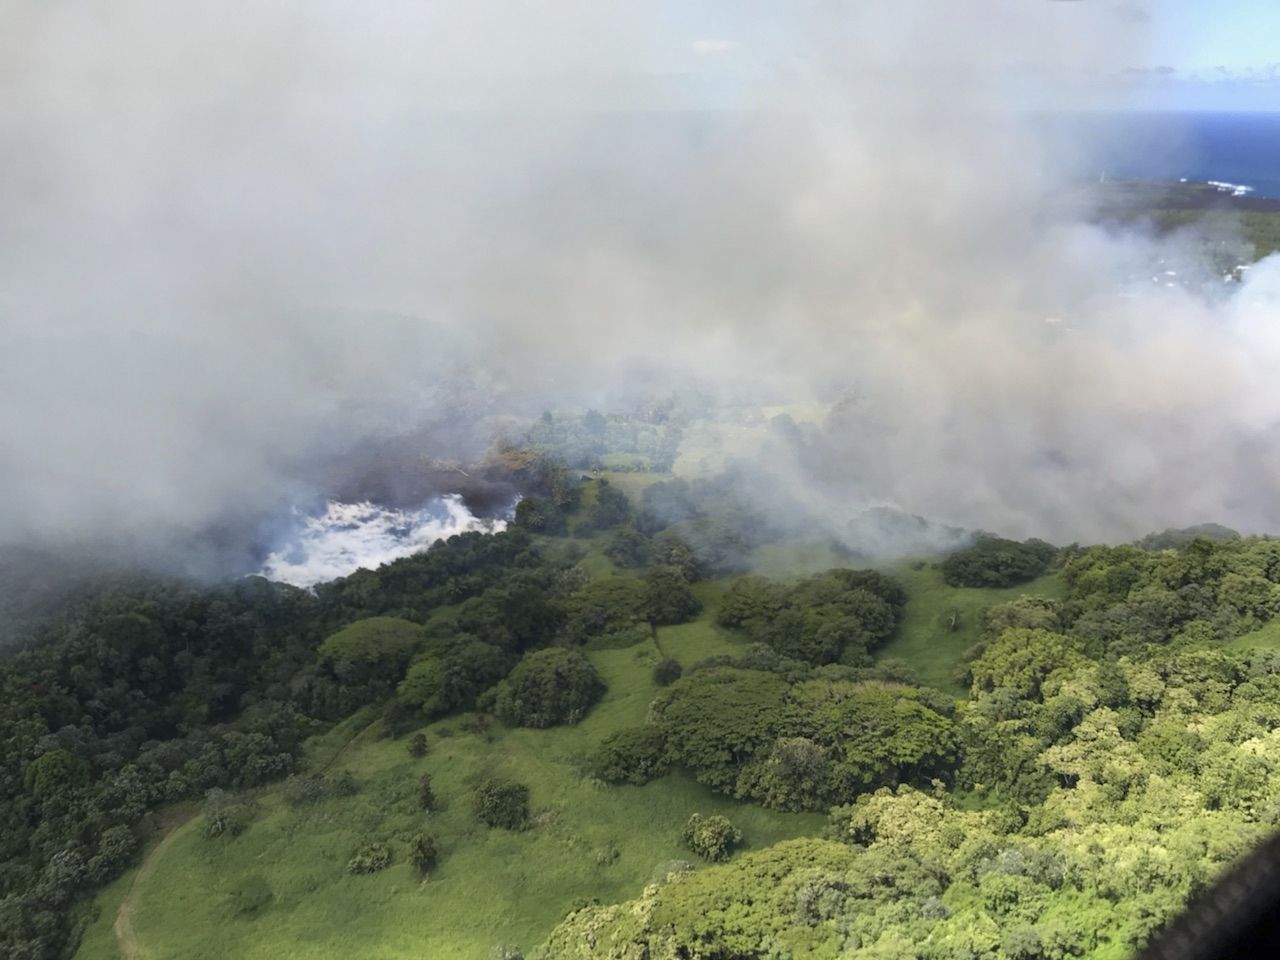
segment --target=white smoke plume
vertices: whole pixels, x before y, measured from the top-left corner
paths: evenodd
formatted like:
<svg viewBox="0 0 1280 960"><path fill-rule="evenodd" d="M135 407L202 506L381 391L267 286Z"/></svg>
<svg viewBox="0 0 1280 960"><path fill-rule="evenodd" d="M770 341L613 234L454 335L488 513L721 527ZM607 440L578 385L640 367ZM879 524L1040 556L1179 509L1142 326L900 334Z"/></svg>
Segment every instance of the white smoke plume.
<svg viewBox="0 0 1280 960"><path fill-rule="evenodd" d="M504 520L478 521L457 496L445 496L432 506L414 510L397 510L367 502L355 503L328 502L323 513L317 516L298 516L297 528L281 549L268 555L259 574L272 580L308 587L344 576L359 568L374 569L381 565L426 549L437 540L473 530L494 532L506 529Z"/></svg>
<svg viewBox="0 0 1280 960"><path fill-rule="evenodd" d="M1251 530L1280 527L1273 488L1280 266L1262 263L1236 293L1151 283L1152 264L1181 250L1086 225L1060 198L1070 178L1095 171L1105 145L1049 135L1030 118L1047 110L1104 108L1128 102L1118 76L1143 41L1151 5L1140 0L804 3L768 5L553 1L548 3L118 2L107 5L2 0L0 41L0 542L99 540L129 552L240 513L268 513L301 496L323 496L308 471L355 442L430 426L440 456L483 443L478 424L509 402L530 413L552 404L599 403L643 369L643 389L693 380L725 397L791 402L853 398L803 456L770 465L795 494L847 514L881 501L952 523L1064 540L1115 539L1210 518Z"/></svg>

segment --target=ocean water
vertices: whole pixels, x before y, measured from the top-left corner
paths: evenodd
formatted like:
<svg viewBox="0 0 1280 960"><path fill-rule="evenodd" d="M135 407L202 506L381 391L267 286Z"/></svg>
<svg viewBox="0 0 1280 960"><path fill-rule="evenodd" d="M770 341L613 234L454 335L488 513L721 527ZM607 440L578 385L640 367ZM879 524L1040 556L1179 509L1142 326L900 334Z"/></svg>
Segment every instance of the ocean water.
<svg viewBox="0 0 1280 960"><path fill-rule="evenodd" d="M1171 180L1216 181L1250 187L1249 196L1280 199L1280 113L1220 113L1170 112L1098 115L1069 122L1085 124L1089 135L1099 135L1109 146L1098 162L1108 176Z"/></svg>

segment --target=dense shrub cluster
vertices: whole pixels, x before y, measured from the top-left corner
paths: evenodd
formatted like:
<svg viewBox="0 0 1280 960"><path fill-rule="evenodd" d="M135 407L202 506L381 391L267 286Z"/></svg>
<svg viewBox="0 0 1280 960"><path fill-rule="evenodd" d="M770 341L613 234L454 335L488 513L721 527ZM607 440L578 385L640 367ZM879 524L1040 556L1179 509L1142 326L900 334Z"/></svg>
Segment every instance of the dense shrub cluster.
<svg viewBox="0 0 1280 960"><path fill-rule="evenodd" d="M311 667L320 635L317 602L301 590L247 579L227 588L201 590L177 583L152 581L118 583L92 593L42 628L32 649L8 655L0 664L0 870L0 956L53 960L67 949L73 898L115 876L136 854L141 817L159 803L199 799L212 789L240 790L291 773L303 737L313 728L291 699L290 679ZM239 829L242 818L224 810L212 831L223 835Z"/></svg>
<svg viewBox="0 0 1280 960"><path fill-rule="evenodd" d="M529 789L527 785L492 777L480 784L473 794L473 809L477 819L488 826L513 830L520 830L526 827L529 817Z"/></svg>
<svg viewBox="0 0 1280 960"><path fill-rule="evenodd" d="M601 743L592 761L594 775L609 783L626 783L641 785L665 774L670 766L664 731L657 724L642 727L625 729L612 734Z"/></svg>
<svg viewBox="0 0 1280 960"><path fill-rule="evenodd" d="M238 836L247 828L253 817L255 811L252 803L244 798L231 794L219 788L213 788L207 792L202 808L203 834L208 840L221 837L233 838Z"/></svg>
<svg viewBox="0 0 1280 960"><path fill-rule="evenodd" d="M530 427L525 442L533 449L562 460L571 467L587 469L607 468L616 469L624 465L639 469L663 472L670 470L683 435L680 423L665 414L644 418L613 413L606 415L592 409L581 415L558 415L548 411Z"/></svg>
<svg viewBox="0 0 1280 960"><path fill-rule="evenodd" d="M685 571L676 566L655 566L645 575L645 609L649 622L658 625L683 623L695 618L702 611L702 603L693 592Z"/></svg>
<svg viewBox="0 0 1280 960"><path fill-rule="evenodd" d="M634 577L608 576L590 580L569 596L566 603L567 636L576 643L600 645L628 645L649 635L648 620L649 593L644 582Z"/></svg>
<svg viewBox="0 0 1280 960"><path fill-rule="evenodd" d="M423 552L397 560L376 570L361 569L349 576L315 588L316 595L334 623L340 626L364 617L393 616L423 623L435 608L476 597L520 571L537 571L543 564L527 531L517 528L496 534L485 534L477 531L459 534L438 542Z"/></svg>
<svg viewBox="0 0 1280 960"><path fill-rule="evenodd" d="M396 688L411 657L441 660L435 683L423 683L421 667L410 695L421 702L394 700L388 710L389 727L421 725L428 711L467 707L479 692L502 677L522 649L551 642L562 625L556 581L561 569L541 561L526 533L516 530L498 535L465 534L374 571L364 570L309 592L252 578L209 590L160 580L121 581L90 590L41 629L30 651L11 654L0 665L0 871L0 955L31 960L55 960L68 950L72 899L115 876L135 855L141 817L158 804L205 798L203 829L212 836L231 837L244 828L252 811L232 794L292 774L302 739ZM292 782L285 792L304 804L329 791L335 784L311 778ZM443 604L460 604L459 613L429 637L420 623Z"/></svg>
<svg viewBox="0 0 1280 960"><path fill-rule="evenodd" d="M579 525L578 531L585 533L593 531L612 529L630 522L632 515L630 501L622 491L602 478L597 482L595 500L583 521Z"/></svg>
<svg viewBox="0 0 1280 960"><path fill-rule="evenodd" d="M653 549L652 540L632 527L623 527L614 533L604 548L605 555L619 567L626 568L644 567L650 563Z"/></svg>
<svg viewBox="0 0 1280 960"><path fill-rule="evenodd" d="M591 662L578 650L554 647L527 654L497 687L493 700L493 711L503 722L513 726L546 727L579 722L599 699L605 688Z"/></svg>
<svg viewBox="0 0 1280 960"><path fill-rule="evenodd" d="M381 841L372 841L361 845L354 852L347 865L348 872L356 875L369 874L378 872L390 866L393 860L393 854L389 845Z"/></svg>
<svg viewBox="0 0 1280 960"><path fill-rule="evenodd" d="M457 710L471 707L479 694L501 679L508 671L512 657L497 645L483 642L466 633L429 641L427 652L411 664L396 688L396 706L407 708L401 714L389 709L388 716L396 720L393 733Z"/></svg>
<svg viewBox="0 0 1280 960"><path fill-rule="evenodd" d="M640 532L653 538L650 563L683 567L688 580L741 572L746 568L751 550L777 536L774 526L752 504L735 476L726 476L692 481L677 479L652 484L645 489L636 525Z"/></svg>
<svg viewBox="0 0 1280 960"><path fill-rule="evenodd" d="M1280 614L1280 540L1156 538L1136 546L1064 549L984 538L942 565L949 579L986 586L1032 577L1059 562L1065 597L1018 599L985 612L982 639L963 665L964 703L916 685L908 670L867 658L899 625L906 597L894 579L869 571L837 570L785 584L742 576L725 593L719 621L754 641L737 653L680 671L677 662L659 665L660 689L645 725L610 736L592 758L592 771L607 782L642 783L678 765L718 792L786 811L841 807L830 828L838 842L805 841L760 852L717 872L724 895L715 902L700 876L674 875L646 907L674 950L696 942L699 949L851 952L878 943L888 955L1030 957L1123 952L1141 940L1261 831L1280 821L1280 656L1223 645ZM566 563L544 561L527 531L455 537L423 554L305 592L252 579L214 590L161 582L123 583L87 595L46 628L37 646L0 662L0 956L48 960L66 955L77 897L117 875L136 854L141 817L159 804L204 799L203 831L229 841L251 821L247 790L293 773L303 739L365 704L384 702L387 729L405 734L444 712L489 706L507 723L541 726L580 720L603 690L579 644L612 645L650 636L651 626L696 615L699 577L734 569L762 534L715 484L657 483L633 511L612 493L588 501L590 527L613 530L609 548L643 569L642 575L590 580ZM483 823L517 830L529 821L528 787L492 780L475 792L475 814ZM289 778L281 792L300 806L349 791L350 780L318 774ZM735 897L755 898L766 874L776 899L758 899L723 945ZM272 902L267 885L248 884L233 912L249 915ZM353 871L391 862L385 842L355 851ZM418 870L438 851L424 833L408 849ZM545 496L562 515L577 486L565 483ZM963 811L946 800L948 782L967 790ZM417 799L428 810L437 802L425 775Z"/></svg>
<svg viewBox="0 0 1280 960"><path fill-rule="evenodd" d="M420 809L429 811L437 807L437 799L433 785L432 776L428 773L422 773L416 787L415 796Z"/></svg>
<svg viewBox="0 0 1280 960"><path fill-rule="evenodd" d="M836 672L793 682L776 673L730 667L709 667L694 671L659 694L651 708L651 722L646 728L611 738L597 756L602 769L623 767L628 755L637 763L660 743L665 745L664 761L684 767L717 790L783 810L815 810L850 801L864 791L899 782L925 782L948 773L958 760L958 736L954 722L925 703L931 698L916 688L894 683L856 680ZM663 769L653 761L645 762L645 769ZM933 705L948 710L945 699Z"/></svg>
<svg viewBox="0 0 1280 960"><path fill-rule="evenodd" d="M358 792L359 787L353 776L346 770L331 774L323 774L317 773L292 775L285 780L282 790L282 795L287 803L294 806L313 804L325 799L351 796Z"/></svg>
<svg viewBox="0 0 1280 960"><path fill-rule="evenodd" d="M906 594L899 582L874 570L835 569L789 585L756 576L738 577L725 593L717 619L722 626L744 630L755 640L766 644L783 657L818 665L839 661L854 665L870 662L866 654L885 642L896 630L905 612Z"/></svg>
<svg viewBox="0 0 1280 960"><path fill-rule="evenodd" d="M683 675L683 669L680 663L673 658L667 657L654 666L653 675L654 682L659 686L663 687L668 686Z"/></svg>
<svg viewBox="0 0 1280 960"><path fill-rule="evenodd" d="M1063 599L1023 598L994 606L983 617L983 641L967 657L968 698L957 706L930 692L824 667L791 677L725 663L695 669L657 696L651 726L665 731L668 754L714 786L782 808L819 809L838 796L826 838L789 841L692 874L675 874L628 905L583 908L567 917L535 957L586 960L585 936L619 953L838 956L867 952L945 960L984 955L1000 960L1131 954L1245 850L1280 824L1280 654L1271 649L1222 645L1280 612L1280 540L1238 539L1153 551L1121 546L1071 551L1065 558ZM933 777L947 767L965 798L960 804Z"/></svg>
<svg viewBox="0 0 1280 960"><path fill-rule="evenodd" d="M948 585L965 587L1007 587L1030 581L1046 573L1058 553L1056 548L1042 540L1032 539L1021 542L983 535L968 547L952 553L941 565L942 574Z"/></svg>
<svg viewBox="0 0 1280 960"><path fill-rule="evenodd" d="M680 570L686 581L693 582L704 577L743 570L749 550L777 534L751 505L737 477L722 477L691 482L680 479L649 484L641 495L639 505L633 505L623 492L603 478L595 482L574 532L613 531L604 552L621 568L672 566ZM568 515L563 503L546 498L524 500L518 505L515 526L533 532L556 535L568 532Z"/></svg>
<svg viewBox="0 0 1280 960"><path fill-rule="evenodd" d="M728 819L721 815L702 816L698 813L693 813L687 822L682 833L682 840L691 851L707 860L720 861L729 859L733 849L743 838L741 831L734 827Z"/></svg>

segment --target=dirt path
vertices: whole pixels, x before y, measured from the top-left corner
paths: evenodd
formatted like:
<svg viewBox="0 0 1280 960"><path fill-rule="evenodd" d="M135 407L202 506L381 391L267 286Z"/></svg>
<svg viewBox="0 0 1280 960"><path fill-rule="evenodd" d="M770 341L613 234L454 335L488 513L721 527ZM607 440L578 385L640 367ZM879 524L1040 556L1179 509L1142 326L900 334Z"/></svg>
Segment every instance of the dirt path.
<svg viewBox="0 0 1280 960"><path fill-rule="evenodd" d="M129 888L118 909L113 929L121 955L127 960L139 960L141 955L139 942L133 927L132 920L139 884L147 880L154 871L161 857L175 837L179 829L195 815L195 810L187 810L182 812L156 845L148 852L130 884Z"/></svg>
<svg viewBox="0 0 1280 960"><path fill-rule="evenodd" d="M165 825L166 829L158 843L148 852L130 884L129 888L118 909L113 926L113 931L123 960L141 960L141 951L139 941L133 926L133 917L139 885L150 877L167 848L176 836L178 830L196 815L197 811L193 809L183 809ZM331 768L346 752L353 743L376 725L378 717L372 722L358 730L340 747L318 771L322 773Z"/></svg>
<svg viewBox="0 0 1280 960"><path fill-rule="evenodd" d="M657 627L650 623L652 641L659 654L660 658L667 659L667 655L662 646L660 641Z"/></svg>
<svg viewBox="0 0 1280 960"><path fill-rule="evenodd" d="M325 773L345 754L347 750L354 742L376 726L381 718L376 716L375 719L365 726L362 727L340 746L336 752L315 772L319 773Z"/></svg>

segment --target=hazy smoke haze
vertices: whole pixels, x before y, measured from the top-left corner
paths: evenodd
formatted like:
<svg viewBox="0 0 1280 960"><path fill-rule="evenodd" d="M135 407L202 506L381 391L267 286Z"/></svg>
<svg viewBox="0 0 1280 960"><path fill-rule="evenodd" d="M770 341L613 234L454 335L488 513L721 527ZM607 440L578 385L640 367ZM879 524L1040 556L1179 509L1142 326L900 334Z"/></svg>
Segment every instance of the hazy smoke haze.
<svg viewBox="0 0 1280 960"><path fill-rule="evenodd" d="M511 410L603 402L644 369L638 390L694 381L723 396L850 403L801 454L768 462L797 498L827 504L837 525L865 505L887 501L946 522L1066 540L1118 539L1209 518L1255 531L1280 526L1274 493L1280 267L1265 262L1228 295L1219 276L1195 277L1194 243L1112 235L1077 221L1058 200L1069 177L1094 173L1105 145L1047 136L1032 113L1121 104L1123 58L1143 43L1148 5L1140 2L818 3L759 8L587 2L82 4L7 0L0 16L0 542L94 540L140 550L232 514L268 513L316 490L312 466L362 440L427 427L442 457L484 448L483 418ZM1151 281L1175 268L1179 286Z"/></svg>

